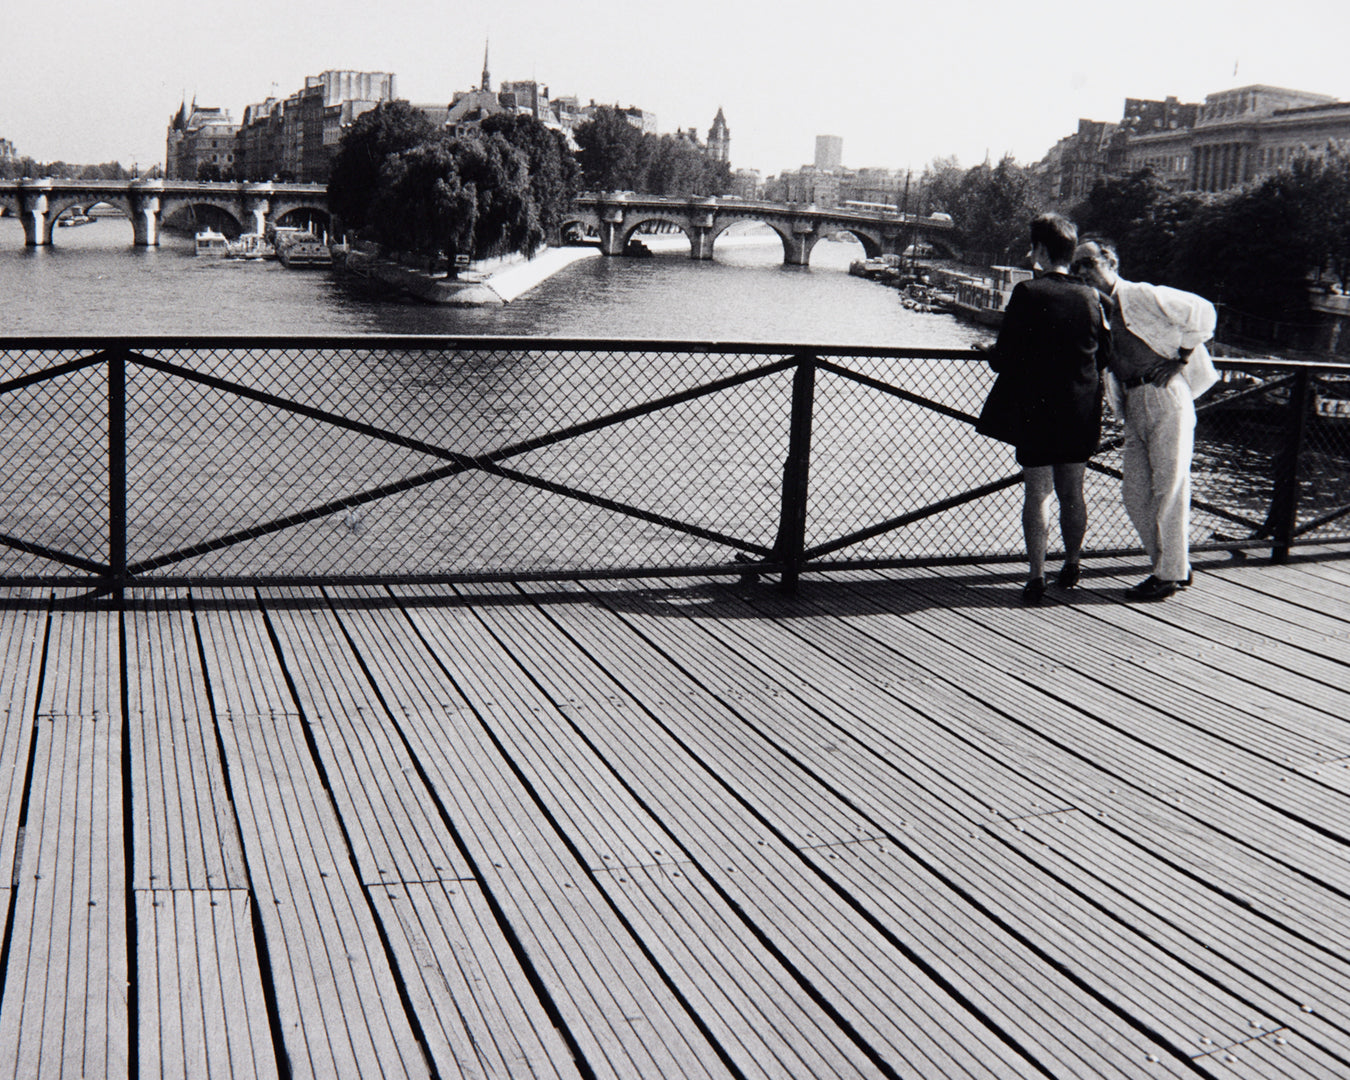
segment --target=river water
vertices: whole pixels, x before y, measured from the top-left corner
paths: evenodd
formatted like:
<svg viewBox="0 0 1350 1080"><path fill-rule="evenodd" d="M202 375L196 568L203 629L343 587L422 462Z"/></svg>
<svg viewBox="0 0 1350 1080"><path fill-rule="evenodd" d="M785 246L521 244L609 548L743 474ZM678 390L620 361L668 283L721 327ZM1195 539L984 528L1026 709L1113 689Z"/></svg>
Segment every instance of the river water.
<svg viewBox="0 0 1350 1080"><path fill-rule="evenodd" d="M374 295L362 282L343 282L328 272L288 270L276 262L250 263L198 259L189 238L166 234L157 250L132 247L130 222L116 217L57 231L51 249L26 249L18 220L0 217L0 337L112 334L260 335L419 334L461 336L492 335L959 348L990 341L991 333L944 315L908 311L894 290L847 274L848 264L863 255L857 243L821 241L808 268L783 267L781 243L768 230L727 238L709 262L688 259L687 248L640 259L593 257L572 264L508 305L478 308L435 306ZM857 389L845 400L836 382L818 388L810 538L821 541L1016 469L1008 448L974 437L965 425L887 398L883 408ZM1259 517L1269 498L1275 443L1245 430L1208 430L1197 446L1196 495ZM968 518L958 532L908 540L915 530L850 549L845 555L892 557L931 551L960 552L972 538L980 550L1014 552L1021 546L1013 491L986 507L977 529ZM882 380L915 379L917 392L973 413L989 378L984 365L932 361L875 370ZM445 374L415 365L390 373L347 359L321 375L386 388L386 397L369 404L375 410L420 402ZM542 400L523 410L501 373L467 367L457 373L480 406L514 418L521 431L543 430ZM1088 492L1094 524L1089 547L1131 546L1137 541L1120 513L1117 482L1095 474ZM721 450L701 449L711 472L702 489L711 493L727 483L717 474L735 444L761 429L749 415L727 419ZM599 400L615 373L590 369L576 373ZM781 451L776 447L759 483L775 500ZM890 492L861 517L858 492ZM1198 517L1193 539L1210 539L1216 523ZM671 433L654 429L639 447L668 440ZM242 444L223 450L226 459L251 452ZM303 503L304 497L278 487L279 499ZM1329 471L1343 480L1344 462L1338 454ZM740 480L727 487L726 498L741 498ZM769 529L775 521L771 507L762 514ZM636 381L650 381L650 374L634 370ZM632 442L610 454L629 454Z"/></svg>
<svg viewBox="0 0 1350 1080"><path fill-rule="evenodd" d="M718 247L712 262L690 260L686 253L660 253L649 259L589 259L573 264L506 306L471 309L392 302L336 280L326 271L289 271L276 262L250 263L196 259L191 239L166 233L158 249L134 249L129 221L114 217L55 231L51 249L25 249L19 221L0 217L0 333L9 336L84 334L345 334L528 335L953 347L965 347L990 336L949 316L911 312L902 306L895 291L847 274L849 262L863 256L860 244L824 241L815 248L810 268L783 267L781 244L773 234L743 235Z"/></svg>

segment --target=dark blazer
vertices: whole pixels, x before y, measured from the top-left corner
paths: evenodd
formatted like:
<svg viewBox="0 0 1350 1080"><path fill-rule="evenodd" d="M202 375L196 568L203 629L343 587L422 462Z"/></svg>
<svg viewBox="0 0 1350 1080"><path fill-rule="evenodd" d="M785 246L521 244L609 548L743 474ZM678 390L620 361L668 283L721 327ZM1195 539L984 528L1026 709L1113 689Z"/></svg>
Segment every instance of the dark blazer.
<svg viewBox="0 0 1350 1080"><path fill-rule="evenodd" d="M1097 290L1063 274L1053 273L1016 284L1006 307L997 342L988 356L991 368L1013 381L1021 409L1020 434L1015 440L1018 463L1031 466L1084 462L1099 449L1102 410L1102 385L1100 373L1110 358L1110 333Z"/></svg>

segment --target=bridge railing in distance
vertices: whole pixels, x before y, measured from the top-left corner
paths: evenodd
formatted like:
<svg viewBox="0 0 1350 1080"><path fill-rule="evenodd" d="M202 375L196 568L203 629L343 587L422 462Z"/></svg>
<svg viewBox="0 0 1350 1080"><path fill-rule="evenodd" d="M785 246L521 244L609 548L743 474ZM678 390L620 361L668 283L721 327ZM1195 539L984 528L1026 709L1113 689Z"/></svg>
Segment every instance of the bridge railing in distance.
<svg viewBox="0 0 1350 1080"><path fill-rule="evenodd" d="M791 583L802 571L1022 559L1019 474L1010 448L978 436L971 426L992 379L978 353L952 350L645 341L365 336L324 338L106 338L0 340L0 584L85 586L108 591L136 585L431 581L699 574L776 574ZM1192 537L1196 549L1259 548L1281 554L1300 542L1350 541L1350 367L1220 359L1226 380L1202 402L1197 438ZM1105 446L1088 470L1089 555L1139 551L1119 498L1119 430L1108 424Z"/></svg>

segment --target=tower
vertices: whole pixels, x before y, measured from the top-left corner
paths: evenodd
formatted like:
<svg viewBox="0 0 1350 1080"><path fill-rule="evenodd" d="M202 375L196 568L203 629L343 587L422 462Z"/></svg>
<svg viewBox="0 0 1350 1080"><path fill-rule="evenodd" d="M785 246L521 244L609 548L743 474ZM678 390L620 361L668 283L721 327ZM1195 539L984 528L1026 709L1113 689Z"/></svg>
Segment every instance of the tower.
<svg viewBox="0 0 1350 1080"><path fill-rule="evenodd" d="M481 91L490 92L491 87L490 84L489 63L488 62L489 40L485 38L485 46L484 61L480 87Z"/></svg>
<svg viewBox="0 0 1350 1080"><path fill-rule="evenodd" d="M730 133L721 106L719 108L707 136L708 154L715 160L721 162L729 162L729 149Z"/></svg>

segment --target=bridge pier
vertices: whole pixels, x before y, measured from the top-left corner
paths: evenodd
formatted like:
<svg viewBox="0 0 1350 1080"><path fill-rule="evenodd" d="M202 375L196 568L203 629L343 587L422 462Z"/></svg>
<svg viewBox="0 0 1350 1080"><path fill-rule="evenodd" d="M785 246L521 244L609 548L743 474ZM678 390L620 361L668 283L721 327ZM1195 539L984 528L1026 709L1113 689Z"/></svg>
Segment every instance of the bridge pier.
<svg viewBox="0 0 1350 1080"><path fill-rule="evenodd" d="M129 199L132 210L131 216L134 236L134 245L138 247L151 247L160 245L161 203L160 195L163 191L163 180L132 180L129 189Z"/></svg>
<svg viewBox="0 0 1350 1080"><path fill-rule="evenodd" d="M711 260L713 256L713 243L715 220L715 213L701 205L691 208L688 214L688 233L691 245L691 258L695 260ZM703 204L709 200L697 200Z"/></svg>
<svg viewBox="0 0 1350 1080"><path fill-rule="evenodd" d="M24 179L19 182L18 200L20 205L20 214L25 236L25 246L30 247L51 246L52 223L48 218L49 204L48 195L53 183L46 179L32 180Z"/></svg>
<svg viewBox="0 0 1350 1080"><path fill-rule="evenodd" d="M623 210L618 208L607 208L600 214L599 229L601 253L606 256L617 256L624 254L625 240L623 227L624 217Z"/></svg>
<svg viewBox="0 0 1350 1080"><path fill-rule="evenodd" d="M244 204L245 215L252 217L252 232L261 235L265 234L268 216L271 210L270 197L276 192L274 187L269 181L259 183L245 183L244 188L245 193ZM336 222L334 222L334 232L336 233Z"/></svg>
<svg viewBox="0 0 1350 1080"><path fill-rule="evenodd" d="M811 221L793 220L790 236L784 238L784 246L785 252L784 265L801 266L808 266L811 252L822 235L817 225Z"/></svg>

